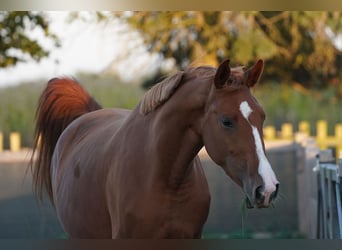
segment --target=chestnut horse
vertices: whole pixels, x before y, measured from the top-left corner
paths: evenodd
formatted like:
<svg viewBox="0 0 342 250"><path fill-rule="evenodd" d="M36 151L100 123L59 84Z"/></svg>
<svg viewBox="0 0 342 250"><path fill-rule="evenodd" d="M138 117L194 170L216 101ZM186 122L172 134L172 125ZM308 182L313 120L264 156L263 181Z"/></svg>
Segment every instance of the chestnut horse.
<svg viewBox="0 0 342 250"><path fill-rule="evenodd" d="M200 150L204 145L212 160L223 168L225 172L244 192L248 198L248 207L268 207L275 198L278 190L278 181L265 155L262 129L265 113L249 90L258 82L265 63L261 60L248 69L241 67L230 68L228 59L217 68L204 66L188 68L169 77L157 84L147 92L134 110L114 109L103 109L76 81L66 78L50 80L42 94L38 105L34 152L37 151L37 159L31 163L36 194L40 199L46 190L52 202L62 226L71 238L200 238L209 211L210 195L207 181L198 156Z"/></svg>

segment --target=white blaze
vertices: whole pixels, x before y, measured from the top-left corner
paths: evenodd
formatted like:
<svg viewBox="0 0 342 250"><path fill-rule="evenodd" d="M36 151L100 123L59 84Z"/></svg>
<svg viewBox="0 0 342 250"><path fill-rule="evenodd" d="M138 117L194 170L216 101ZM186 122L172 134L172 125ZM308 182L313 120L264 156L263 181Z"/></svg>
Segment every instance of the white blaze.
<svg viewBox="0 0 342 250"><path fill-rule="evenodd" d="M251 126L256 148L256 152L259 161L258 172L262 178L264 183L264 194L267 201L269 200L267 196L269 196L272 192L276 190L276 185L278 182L273 171L269 162L265 155L260 134L257 128L250 123L249 118L250 115L253 111L249 105L247 101L243 101L240 105L240 110L243 116Z"/></svg>

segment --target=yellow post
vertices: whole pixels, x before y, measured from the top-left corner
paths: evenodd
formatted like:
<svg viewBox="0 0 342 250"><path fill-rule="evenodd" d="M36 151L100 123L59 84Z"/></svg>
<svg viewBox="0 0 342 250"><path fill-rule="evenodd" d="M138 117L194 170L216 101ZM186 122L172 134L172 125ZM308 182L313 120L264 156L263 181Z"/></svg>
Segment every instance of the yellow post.
<svg viewBox="0 0 342 250"><path fill-rule="evenodd" d="M338 158L342 158L342 124L336 124L335 127L335 131L336 147L336 155Z"/></svg>
<svg viewBox="0 0 342 250"><path fill-rule="evenodd" d="M281 130L281 135L282 139L293 139L293 128L292 124L288 123L284 123L283 125L282 123Z"/></svg>
<svg viewBox="0 0 342 250"><path fill-rule="evenodd" d="M0 152L4 151L3 150L3 134L4 133L0 132Z"/></svg>
<svg viewBox="0 0 342 250"><path fill-rule="evenodd" d="M10 144L10 150L13 152L19 151L21 147L21 140L20 133L18 132L12 132L12 134L11 132L9 136Z"/></svg>
<svg viewBox="0 0 342 250"><path fill-rule="evenodd" d="M306 136L310 136L310 126L309 122L305 121L301 121L299 124L299 132L300 132L306 135Z"/></svg>
<svg viewBox="0 0 342 250"><path fill-rule="evenodd" d="M272 140L276 139L276 131L274 127L272 126L267 126L265 127L264 127L263 131L264 135L264 139L267 140Z"/></svg>
<svg viewBox="0 0 342 250"><path fill-rule="evenodd" d="M327 121L323 120L319 120L318 122L317 120L317 139L318 145L321 150L327 149L327 140L326 142L328 135L328 130Z"/></svg>

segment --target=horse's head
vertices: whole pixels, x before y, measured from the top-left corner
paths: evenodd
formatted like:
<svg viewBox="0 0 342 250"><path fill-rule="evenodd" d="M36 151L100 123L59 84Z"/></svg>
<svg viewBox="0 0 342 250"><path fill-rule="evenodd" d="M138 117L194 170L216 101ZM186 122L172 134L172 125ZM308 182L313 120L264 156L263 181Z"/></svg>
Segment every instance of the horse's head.
<svg viewBox="0 0 342 250"><path fill-rule="evenodd" d="M229 68L229 60L225 60L218 68L213 79L211 90L206 105L205 115L202 126L202 135L204 144L209 155L232 179L236 183L243 189L248 198L248 207L268 207L272 200L276 197L279 184L270 164L265 155L265 149L263 139L263 123L265 118L265 114L262 108L251 94L250 89L257 83L263 70L264 63L261 59L253 66L245 71L243 68Z"/></svg>

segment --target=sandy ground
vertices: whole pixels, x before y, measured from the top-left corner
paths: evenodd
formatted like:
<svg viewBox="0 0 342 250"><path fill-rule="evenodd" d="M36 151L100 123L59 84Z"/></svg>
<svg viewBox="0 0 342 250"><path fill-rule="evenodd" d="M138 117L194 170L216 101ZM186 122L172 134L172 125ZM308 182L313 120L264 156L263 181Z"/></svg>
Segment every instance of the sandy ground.
<svg viewBox="0 0 342 250"><path fill-rule="evenodd" d="M0 152L0 162L6 163L11 162L26 162L30 161L32 153L32 150L30 149L25 148L19 151L15 152L14 152L7 150Z"/></svg>

